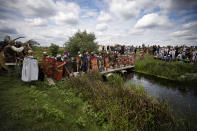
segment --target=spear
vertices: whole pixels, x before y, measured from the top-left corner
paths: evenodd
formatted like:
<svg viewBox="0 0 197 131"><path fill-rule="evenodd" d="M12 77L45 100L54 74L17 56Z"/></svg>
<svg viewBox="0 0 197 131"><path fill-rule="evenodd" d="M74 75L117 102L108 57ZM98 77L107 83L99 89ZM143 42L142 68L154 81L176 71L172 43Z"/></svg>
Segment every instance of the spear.
<svg viewBox="0 0 197 131"><path fill-rule="evenodd" d="M12 40L15 41L21 38L26 38L24 37L18 37Z"/></svg>

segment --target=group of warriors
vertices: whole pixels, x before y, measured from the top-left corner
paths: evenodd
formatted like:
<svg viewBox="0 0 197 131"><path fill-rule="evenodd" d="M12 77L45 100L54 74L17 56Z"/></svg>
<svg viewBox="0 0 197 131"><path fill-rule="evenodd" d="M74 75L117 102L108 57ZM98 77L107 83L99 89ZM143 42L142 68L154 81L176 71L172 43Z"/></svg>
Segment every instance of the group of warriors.
<svg viewBox="0 0 197 131"><path fill-rule="evenodd" d="M64 54L55 56L48 56L47 52L43 52L43 57L41 61L39 61L34 57L33 52L32 46L28 44L17 43L16 39L11 40L9 36L5 36L4 41L1 41L0 46L0 68L8 72L8 76L15 75L20 76L22 80L26 82L38 80L38 79L42 80L46 77L51 77L58 80L62 79L62 77L67 78L73 76L77 73L88 72L94 72L92 71L101 72L107 70L110 68L118 68L122 66L132 65L134 62L136 54L135 51L128 52L122 47L112 47L105 50L97 51L101 53L97 53L88 51L83 53L78 52L77 56L75 57L70 56L68 52L64 52Z"/></svg>
<svg viewBox="0 0 197 131"><path fill-rule="evenodd" d="M91 52L91 53L87 51L88 52L82 53L78 52L78 55L75 57L71 57L68 52L64 52L64 55L58 55L55 57L49 57L46 52L43 52L42 67L42 69L44 73L47 77L52 77L55 79L59 80L63 77L69 78L71 76L75 76L74 71L75 73L79 73L86 72L84 73L91 72L100 72L105 71L111 68L119 68L123 66L133 65L134 63L135 57L135 53L133 52L130 54L122 54L122 55L118 52L114 51L108 52L104 52L96 54L97 53Z"/></svg>

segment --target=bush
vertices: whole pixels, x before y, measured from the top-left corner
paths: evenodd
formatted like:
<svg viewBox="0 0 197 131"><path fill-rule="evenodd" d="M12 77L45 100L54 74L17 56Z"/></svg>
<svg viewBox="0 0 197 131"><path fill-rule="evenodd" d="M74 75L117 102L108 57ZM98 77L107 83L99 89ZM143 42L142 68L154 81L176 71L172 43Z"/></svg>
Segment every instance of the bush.
<svg viewBox="0 0 197 131"><path fill-rule="evenodd" d="M93 51L97 51L97 43L95 42L96 38L94 34L93 33L89 33L89 34L85 31L82 32L78 31L78 32L73 35L75 36L70 37L68 42L65 43L66 50L72 55L70 56L76 56L79 50L82 53L84 53L88 51L88 50L92 52Z"/></svg>
<svg viewBox="0 0 197 131"><path fill-rule="evenodd" d="M82 93L84 100L87 100L92 107L93 110L89 110L88 113L91 116L93 116L98 119L99 123L103 126L107 124L108 130L169 130L176 126L175 121L171 113L169 106L166 104L162 104L161 102L154 99L148 96L145 92L142 87L131 86L131 88L126 88L123 81L120 76L116 75L110 77L106 85L101 80L97 79L92 80L92 77L97 78L97 74L91 73L91 74L80 76L82 77L73 78L65 83L64 86L66 88L71 88L76 90L77 94ZM98 117L97 114L101 114Z"/></svg>
<svg viewBox="0 0 197 131"><path fill-rule="evenodd" d="M52 56L56 56L58 52L59 48L59 46L52 43L49 48L51 52Z"/></svg>

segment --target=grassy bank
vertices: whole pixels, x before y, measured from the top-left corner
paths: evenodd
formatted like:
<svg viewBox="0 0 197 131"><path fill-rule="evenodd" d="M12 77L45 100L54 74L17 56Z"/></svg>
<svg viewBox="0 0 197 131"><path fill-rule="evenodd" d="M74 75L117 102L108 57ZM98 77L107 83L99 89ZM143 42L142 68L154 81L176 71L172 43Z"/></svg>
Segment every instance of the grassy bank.
<svg viewBox="0 0 197 131"><path fill-rule="evenodd" d="M101 130L102 128L97 125L95 120L88 116L88 115L82 110L88 106L87 102L83 101L80 97L77 97L72 89L67 90L58 88L57 86L49 86L45 83L38 82L33 85L29 85L24 83L19 79L7 77L0 76L0 130L5 131L14 130L12 131L19 130L59 130L57 131L66 130ZM87 122L91 119L91 123Z"/></svg>
<svg viewBox="0 0 197 131"><path fill-rule="evenodd" d="M188 81L197 80L197 63L189 63L171 62L165 62L160 60L156 60L152 57L154 56L147 55L143 60L136 60L135 63L135 71L138 72L142 73L156 76L162 78L173 80L181 80Z"/></svg>
<svg viewBox="0 0 197 131"><path fill-rule="evenodd" d="M18 79L13 78L11 82L9 77L0 77L0 113L1 129L6 130L66 130L64 129L73 130L170 130L176 127L177 125L171 113L169 106L158 101L148 96L141 87L137 88L132 84L130 88L126 88L121 77L115 75L110 77L107 82L104 82L99 74L88 74L65 81L57 82L56 86L49 86L45 83L37 82L30 86L22 82Z"/></svg>

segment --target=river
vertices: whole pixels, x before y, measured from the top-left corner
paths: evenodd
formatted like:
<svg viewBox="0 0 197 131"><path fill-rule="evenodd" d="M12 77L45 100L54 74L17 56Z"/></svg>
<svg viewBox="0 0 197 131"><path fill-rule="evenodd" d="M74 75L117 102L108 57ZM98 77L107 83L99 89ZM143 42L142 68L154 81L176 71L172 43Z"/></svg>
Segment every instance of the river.
<svg viewBox="0 0 197 131"><path fill-rule="evenodd" d="M127 84L132 83L133 83L137 85L141 84L144 88L144 89L149 95L154 97L160 100L167 100L169 104L173 110L173 112L177 117L182 118L183 118L190 123L189 128L192 130L197 130L197 87L196 83L192 82L188 83L168 80L159 78L153 76L136 73L132 72L125 75L126 82Z"/></svg>

